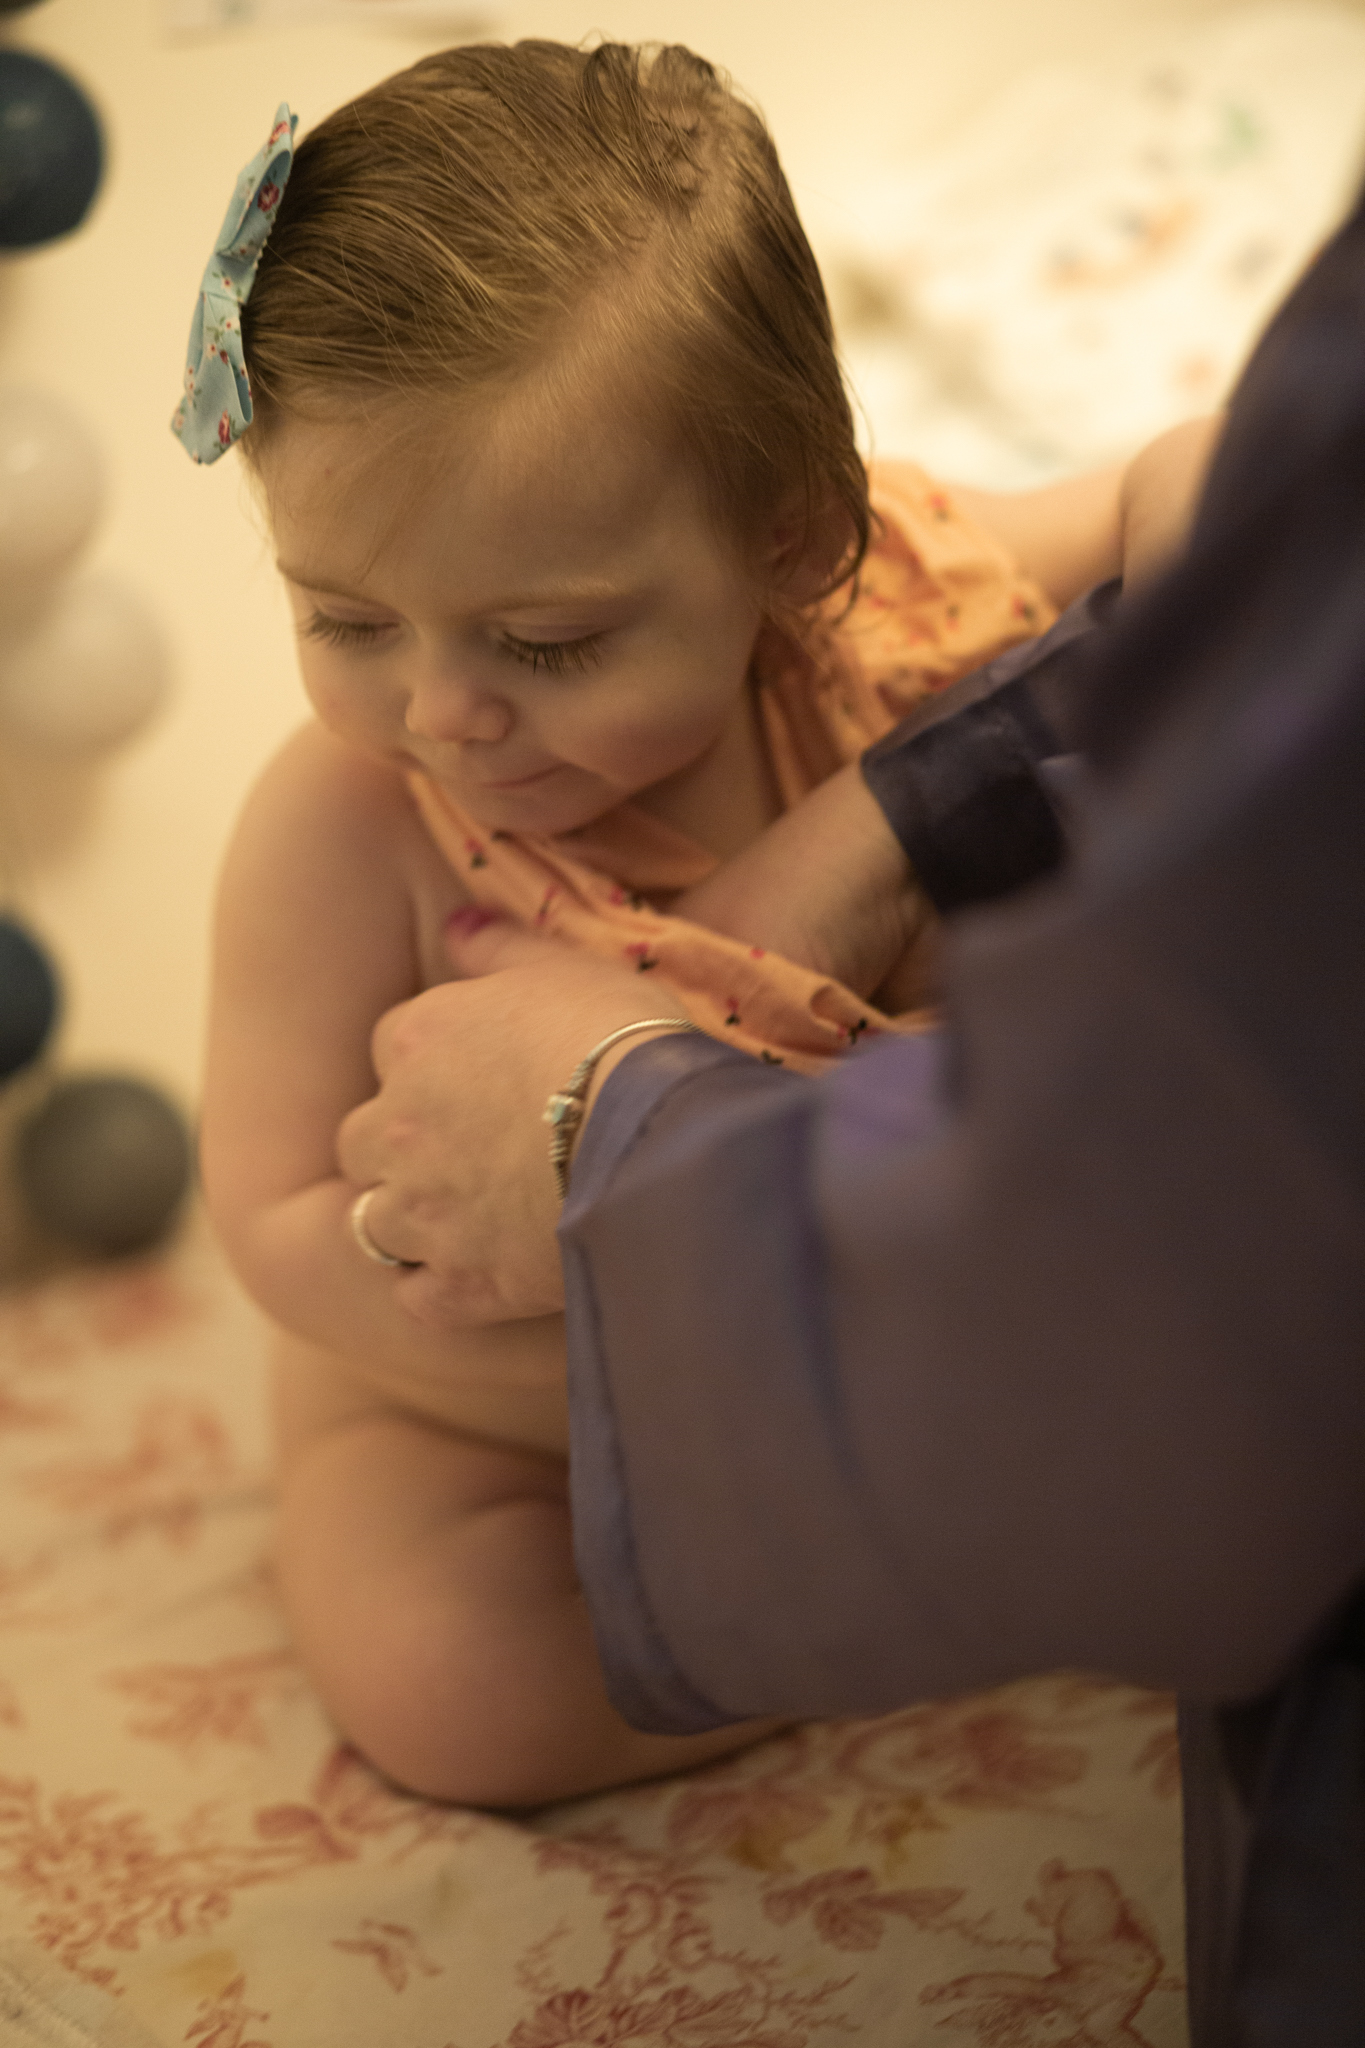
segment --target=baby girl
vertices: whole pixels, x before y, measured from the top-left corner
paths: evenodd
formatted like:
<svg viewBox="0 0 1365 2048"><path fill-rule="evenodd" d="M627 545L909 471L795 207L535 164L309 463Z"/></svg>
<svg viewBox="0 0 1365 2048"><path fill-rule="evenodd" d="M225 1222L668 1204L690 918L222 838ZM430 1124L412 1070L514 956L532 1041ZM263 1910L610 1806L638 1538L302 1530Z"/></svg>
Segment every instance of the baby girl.
<svg viewBox="0 0 1365 2048"><path fill-rule="evenodd" d="M268 513L315 717L280 750L247 802L223 875L202 1136L207 1199L242 1280L279 1326L280 1578L301 1654L341 1730L391 1778L426 1795L479 1804L525 1806L691 1765L755 1739L753 1722L686 1739L633 1732L608 1705L575 1575L566 1495L564 1361L559 1318L481 1322L454 1339L417 1321L333 1154L338 1122L373 1090L369 1034L388 1007L449 975L442 930L460 912L489 905L667 981L658 1005L767 1058L818 1069L869 1031L906 1028L907 979L862 993L686 921L686 892L929 691L1049 624L1057 606L1124 567L1125 539L1152 552L1192 480L1202 439L1176 438L1130 466L1014 498L941 488L908 466L868 474L858 455L819 275L761 119L688 51L537 44L452 49L375 87L294 145L287 109L243 180L205 283L177 431L201 461L239 437Z"/></svg>

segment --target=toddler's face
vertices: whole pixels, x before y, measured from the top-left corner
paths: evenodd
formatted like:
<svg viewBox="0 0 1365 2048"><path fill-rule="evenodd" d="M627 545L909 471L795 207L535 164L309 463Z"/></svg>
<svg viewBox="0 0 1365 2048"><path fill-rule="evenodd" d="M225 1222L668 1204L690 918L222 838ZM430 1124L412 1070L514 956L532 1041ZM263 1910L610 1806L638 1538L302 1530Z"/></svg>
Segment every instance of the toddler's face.
<svg viewBox="0 0 1365 2048"><path fill-rule="evenodd" d="M299 628L303 680L321 721L341 737L403 766L415 764L490 827L539 833L566 832L697 763L746 712L743 685L763 605L738 549L715 534L681 463L656 452L642 433L591 399L540 405L516 393L451 418L434 406L423 437L374 423L281 421L260 463L280 560Z"/></svg>

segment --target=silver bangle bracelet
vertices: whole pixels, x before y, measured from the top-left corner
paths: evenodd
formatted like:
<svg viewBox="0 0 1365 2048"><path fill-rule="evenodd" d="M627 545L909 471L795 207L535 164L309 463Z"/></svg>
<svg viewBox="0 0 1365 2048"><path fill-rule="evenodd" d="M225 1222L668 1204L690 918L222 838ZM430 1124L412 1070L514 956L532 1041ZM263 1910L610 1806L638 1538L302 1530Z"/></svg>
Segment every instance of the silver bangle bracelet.
<svg viewBox="0 0 1365 2048"><path fill-rule="evenodd" d="M607 1035L577 1065L565 1086L548 1097L541 1119L552 1128L549 1153L560 1201L565 1201L569 1186L569 1161L586 1112L586 1098L595 1069L606 1052L623 1039L646 1030L668 1029L684 1032L696 1032L701 1028L689 1019L680 1017L658 1017L627 1024Z"/></svg>

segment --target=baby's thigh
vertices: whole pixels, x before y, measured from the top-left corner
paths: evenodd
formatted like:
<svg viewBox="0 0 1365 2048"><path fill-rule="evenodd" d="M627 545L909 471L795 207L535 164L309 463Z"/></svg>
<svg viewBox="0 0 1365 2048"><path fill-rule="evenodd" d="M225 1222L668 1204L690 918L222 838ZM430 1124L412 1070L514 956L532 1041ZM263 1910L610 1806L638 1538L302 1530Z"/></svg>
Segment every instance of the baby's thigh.
<svg viewBox="0 0 1365 2048"><path fill-rule="evenodd" d="M279 1458L280 1540L286 1584L316 1600L335 1582L352 1601L363 1582L376 1583L397 1569L421 1572L426 1562L464 1540L465 1525L484 1514L525 1501L567 1514L567 1465L561 1457L479 1439L396 1402L332 1354L283 1333L277 1338L274 1397Z"/></svg>
<svg viewBox="0 0 1365 2048"><path fill-rule="evenodd" d="M545 1640L547 1621L576 1595L564 1459L480 1441L393 1404L330 1355L283 1339L276 1377L282 1455L279 1491L278 1578L297 1647L325 1705L348 1738L395 1780L442 1797L473 1796L485 1780L461 1776L473 1730L493 1755L518 1701L519 1684L500 1681L509 1639Z"/></svg>

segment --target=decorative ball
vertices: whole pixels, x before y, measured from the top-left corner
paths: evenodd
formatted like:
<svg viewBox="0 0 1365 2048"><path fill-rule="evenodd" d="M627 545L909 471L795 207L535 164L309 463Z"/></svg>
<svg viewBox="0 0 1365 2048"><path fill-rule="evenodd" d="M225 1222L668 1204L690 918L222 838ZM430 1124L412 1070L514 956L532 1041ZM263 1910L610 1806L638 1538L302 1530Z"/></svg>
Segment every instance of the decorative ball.
<svg viewBox="0 0 1365 2048"><path fill-rule="evenodd" d="M5 1080L30 1063L41 1051L55 1024L60 1004L59 984L54 968L37 939L18 921L5 915L0 918L0 1081Z"/></svg>
<svg viewBox="0 0 1365 2048"><path fill-rule="evenodd" d="M45 393L19 388L0 389L0 588L18 604L30 603L34 593L63 573L88 539L100 514L103 492L102 467L96 445L79 418Z"/></svg>
<svg viewBox="0 0 1365 2048"><path fill-rule="evenodd" d="M93 1253L122 1254L146 1248L165 1235L185 1196L192 1172L189 1135L178 1111L158 1090L128 1077L95 1075L64 1080L20 1129L15 1152L19 1188L35 1219L51 1233Z"/></svg>
<svg viewBox="0 0 1365 2048"><path fill-rule="evenodd" d="M39 246L78 228L91 206L102 177L104 153L101 128L93 106L74 80L47 60L21 49L0 49L0 248L23 249Z"/></svg>
<svg viewBox="0 0 1365 2048"><path fill-rule="evenodd" d="M41 751L70 755L99 753L128 739L150 719L166 697L169 678L168 655L159 627L139 598L117 579L93 573L62 585L27 629L0 643L0 727Z"/></svg>

